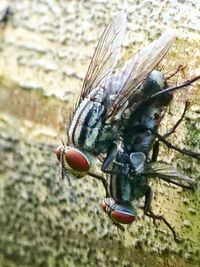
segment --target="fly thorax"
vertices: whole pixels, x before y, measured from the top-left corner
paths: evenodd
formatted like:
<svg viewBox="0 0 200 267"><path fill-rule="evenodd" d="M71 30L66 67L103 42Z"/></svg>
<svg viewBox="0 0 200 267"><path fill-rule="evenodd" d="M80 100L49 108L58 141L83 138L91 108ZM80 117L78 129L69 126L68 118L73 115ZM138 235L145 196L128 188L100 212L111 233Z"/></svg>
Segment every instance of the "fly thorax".
<svg viewBox="0 0 200 267"><path fill-rule="evenodd" d="M151 95L162 90L163 87L164 89L166 82L164 76L160 71L155 70L150 73L150 74L143 83L142 86L142 90L145 95Z"/></svg>
<svg viewBox="0 0 200 267"><path fill-rule="evenodd" d="M102 125L102 122L100 121L98 121L95 126L96 127L90 128L87 129L87 133L85 137L85 139L84 148L89 151L91 150L95 150L95 144L97 141L98 134L100 129ZM97 149L98 151L98 148Z"/></svg>
<svg viewBox="0 0 200 267"><path fill-rule="evenodd" d="M102 117L105 111L104 107L102 103L103 95L102 88L98 88L99 90L96 89L91 92L81 103L79 107L76 111L70 126L69 133L69 141L75 146L80 147L84 149L89 151L93 149L100 129L102 125Z"/></svg>
<svg viewBox="0 0 200 267"><path fill-rule="evenodd" d="M102 104L104 102L105 98L105 94L104 90L105 91L103 87L97 86L99 87L97 87L91 91L87 97L88 100L91 101L98 102Z"/></svg>

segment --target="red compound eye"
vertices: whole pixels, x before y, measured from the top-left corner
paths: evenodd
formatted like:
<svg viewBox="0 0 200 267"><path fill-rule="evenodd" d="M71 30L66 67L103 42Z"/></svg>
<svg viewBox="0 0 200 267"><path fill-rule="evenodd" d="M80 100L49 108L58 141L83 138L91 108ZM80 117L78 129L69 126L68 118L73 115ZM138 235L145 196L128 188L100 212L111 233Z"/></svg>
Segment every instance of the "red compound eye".
<svg viewBox="0 0 200 267"><path fill-rule="evenodd" d="M80 172L87 172L89 169L90 168L90 164L88 160L84 154L77 150L73 149L69 149L65 151L65 158L69 166L74 170Z"/></svg>
<svg viewBox="0 0 200 267"><path fill-rule="evenodd" d="M101 205L103 210L106 212L113 221L119 224L128 224L132 223L135 219L136 217L136 213L131 203L127 204L117 204L114 199L110 198L107 198L103 200Z"/></svg>
<svg viewBox="0 0 200 267"><path fill-rule="evenodd" d="M54 151L59 161L60 161L61 157L61 154L63 149L63 145L59 145Z"/></svg>
<svg viewBox="0 0 200 267"><path fill-rule="evenodd" d="M120 211L112 211L111 216L111 217L113 220L114 221L121 224L128 224L132 223L135 219L135 216L133 214Z"/></svg>

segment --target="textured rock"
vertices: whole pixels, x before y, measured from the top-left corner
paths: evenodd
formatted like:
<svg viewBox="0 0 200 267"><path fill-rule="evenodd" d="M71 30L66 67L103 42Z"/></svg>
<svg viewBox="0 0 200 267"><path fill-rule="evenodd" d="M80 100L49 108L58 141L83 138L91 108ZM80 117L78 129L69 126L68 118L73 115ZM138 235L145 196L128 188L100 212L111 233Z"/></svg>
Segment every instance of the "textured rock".
<svg viewBox="0 0 200 267"><path fill-rule="evenodd" d="M179 27L178 34L179 38L174 44L169 54L163 62L165 71L176 69L177 65L188 63L185 72L179 74L180 81L199 71L199 49L196 44L200 35L198 31L199 1L133 1L88 1L55 1L39 0L31 1L25 0L19 1L1 1L0 9L9 4L11 12L7 22L0 24L0 201L0 255L0 265L7 266L127 266L199 266L200 258L200 228L199 195L200 167L197 161L162 148L160 158L167 162L172 162L198 182L196 192L189 192L161 183L152 183L153 188L156 192L153 204L155 212L163 214L174 227L183 240L180 244L174 242L171 232L160 222L156 227L148 217L144 219L140 210L137 222L127 227L125 232L118 231L98 206L105 194L102 185L95 180L86 178L73 182L71 186L64 182L59 182L59 166L52 150L60 143L60 136L65 137L63 130L74 101L79 91L96 42L107 21L119 10L127 10L128 20L128 30L125 38L123 56L127 58L140 47L155 37L167 27L187 26L197 29L190 31ZM191 149L200 150L199 117L199 92L194 88L184 92L191 94L192 104L185 120L170 140L178 146L186 146ZM170 108L170 112L163 123L161 131L165 132L177 121L184 107L184 94L175 97L179 104L174 103Z"/></svg>

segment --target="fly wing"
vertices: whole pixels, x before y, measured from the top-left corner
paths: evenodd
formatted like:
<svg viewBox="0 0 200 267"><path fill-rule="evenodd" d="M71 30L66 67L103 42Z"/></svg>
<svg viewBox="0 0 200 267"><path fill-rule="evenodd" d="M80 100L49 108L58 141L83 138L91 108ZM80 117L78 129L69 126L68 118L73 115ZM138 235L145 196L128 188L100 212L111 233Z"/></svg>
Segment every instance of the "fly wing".
<svg viewBox="0 0 200 267"><path fill-rule="evenodd" d="M130 97L134 104L134 95L136 91L138 91L140 85L144 80L150 73L155 68L165 55L169 49L175 36L173 31L168 31L162 35L156 40L151 43L146 47L142 49L132 58L128 61L122 71L124 76L124 82L121 86L120 90L120 94L115 101L111 110L108 116L108 118L112 120L117 114L121 110L126 106L128 101Z"/></svg>
<svg viewBox="0 0 200 267"><path fill-rule="evenodd" d="M98 84L109 77L113 71L113 69L117 63L120 55L121 47L126 26L126 17L124 12L119 12L114 18L106 28L101 36L96 48L85 78L83 84L81 94L78 105L79 105L82 100L88 95L93 88L97 87Z"/></svg>
<svg viewBox="0 0 200 267"><path fill-rule="evenodd" d="M184 185L191 187L192 184L194 184L194 180L193 180L189 177L188 176L181 173L175 168L172 165L165 163L154 162L146 165L144 170L143 173L148 175L155 176L164 180L168 182L171 182L184 187Z"/></svg>

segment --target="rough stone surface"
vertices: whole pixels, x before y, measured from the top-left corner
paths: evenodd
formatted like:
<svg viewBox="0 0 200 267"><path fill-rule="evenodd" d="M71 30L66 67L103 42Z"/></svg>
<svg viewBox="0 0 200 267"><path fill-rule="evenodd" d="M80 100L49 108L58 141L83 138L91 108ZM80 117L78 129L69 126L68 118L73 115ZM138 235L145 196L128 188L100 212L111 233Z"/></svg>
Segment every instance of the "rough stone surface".
<svg viewBox="0 0 200 267"><path fill-rule="evenodd" d="M183 241L179 243L175 242L170 231L160 222L156 227L149 218L144 218L138 207L138 221L127 228L124 233L115 228L100 208L99 204L104 196L103 185L89 177L72 182L71 187L65 182L59 181L59 165L52 150L60 143L60 137L65 137L63 130L73 104L81 87L81 83L92 55L94 47L105 25L117 10L126 10L128 17L128 29L124 42L123 57L128 58L140 47L159 35L166 27L178 28L178 38L168 55L162 63L165 72L176 69L179 64L187 64L185 71L172 80L172 83L183 80L199 72L199 59L200 51L197 45L200 35L198 27L200 5L199 1L114 1L95 0L91 1L59 1L39 0L31 1L3 0L0 4L0 10L9 5L11 11L7 23L0 23L0 193L0 266L71 266L137 266L199 266L200 258L200 214L199 210L200 190L200 167L197 161L161 147L160 159L173 164L196 180L197 186L193 193L160 182L151 182L155 192L153 208L156 213L163 214L174 227ZM178 119L184 107L185 96L190 96L191 106L184 121L170 140L176 145L200 151L199 85L178 95L161 127L161 132L166 132ZM179 26L186 26L193 29L184 28Z"/></svg>

